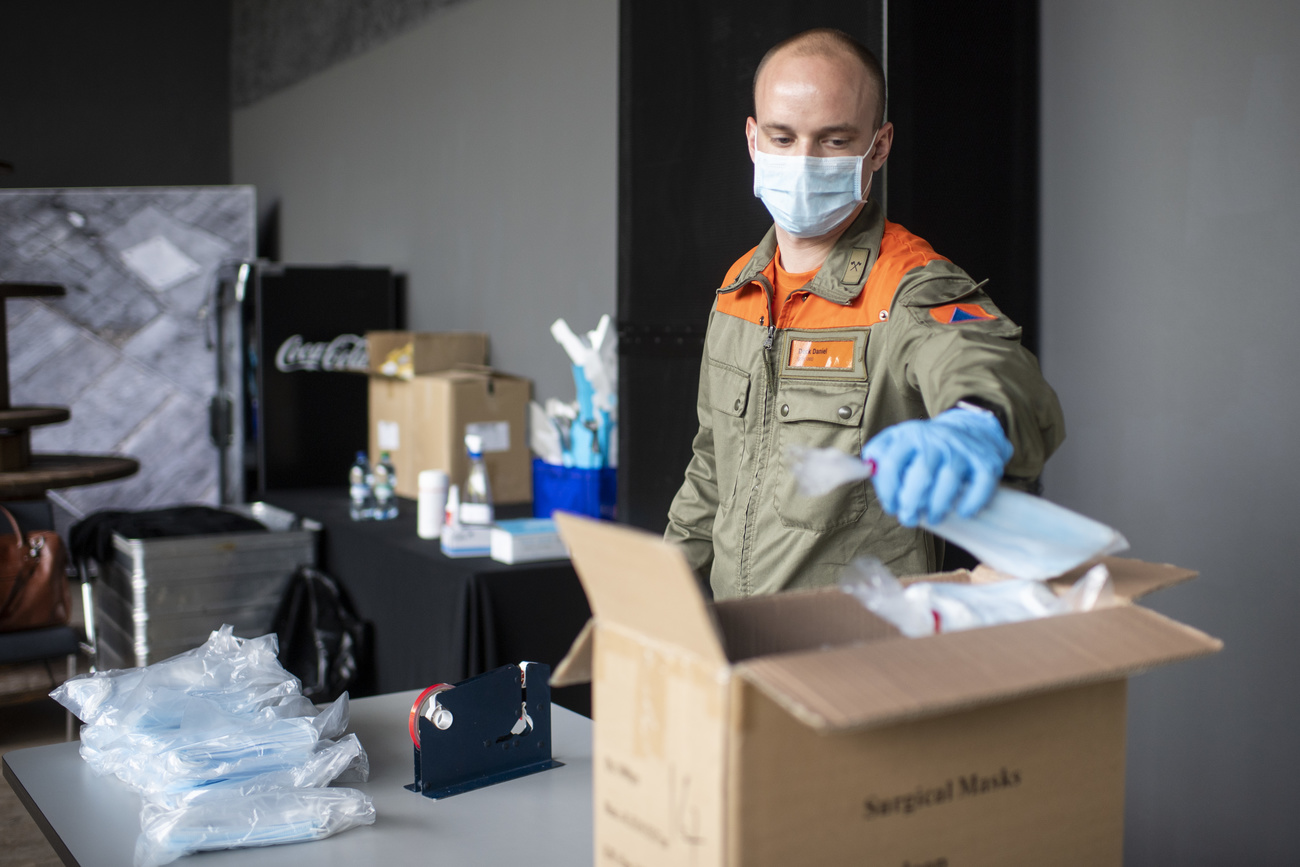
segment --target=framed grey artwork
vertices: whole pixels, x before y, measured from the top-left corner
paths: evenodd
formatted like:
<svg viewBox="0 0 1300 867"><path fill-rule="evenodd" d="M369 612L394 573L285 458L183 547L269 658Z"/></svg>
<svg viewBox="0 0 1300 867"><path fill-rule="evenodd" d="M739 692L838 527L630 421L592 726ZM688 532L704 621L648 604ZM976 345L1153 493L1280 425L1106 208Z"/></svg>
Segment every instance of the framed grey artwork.
<svg viewBox="0 0 1300 867"><path fill-rule="evenodd" d="M64 298L10 299L7 313L12 404L17 405L62 405L71 408L71 421L32 431L34 452L125 454L140 460L140 473L122 481L60 491L64 503L81 514L105 508L142 509L185 503L221 503L220 462L232 460L210 437L209 406L218 391L218 275L254 256L256 225L254 188L246 186L221 187L0 190L0 281L60 283L67 288Z"/></svg>

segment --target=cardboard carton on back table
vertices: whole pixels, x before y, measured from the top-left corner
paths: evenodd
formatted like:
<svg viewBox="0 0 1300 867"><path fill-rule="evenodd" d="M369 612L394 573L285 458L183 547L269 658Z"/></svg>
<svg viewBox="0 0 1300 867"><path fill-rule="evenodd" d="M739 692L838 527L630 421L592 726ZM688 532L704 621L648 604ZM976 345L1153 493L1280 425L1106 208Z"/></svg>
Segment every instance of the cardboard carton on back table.
<svg viewBox="0 0 1300 867"><path fill-rule="evenodd" d="M418 497L418 473L429 468L447 471L453 483L464 485L469 466L463 439L468 431L483 436L484 454L495 503L519 503L531 501L531 455L527 438L527 408L531 393L531 381L482 368L449 370L430 374L419 374L408 380L371 376L369 389L370 453L377 457L382 450L390 452L397 475L397 494L412 498Z"/></svg>
<svg viewBox="0 0 1300 867"><path fill-rule="evenodd" d="M679 549L641 531L557 513L557 519L594 614L551 680L557 685L593 683L595 859L597 865L858 865L980 867L1019 865L1118 865L1122 862L1126 678L1141 670L1218 651L1220 641L1131 602L1141 595L1195 576L1177 567L1107 557L1118 600L1113 608L910 640L836 588L707 603ZM945 575L944 580L997 580L979 570ZM1055 581L1070 584L1081 571Z"/></svg>
<svg viewBox="0 0 1300 867"><path fill-rule="evenodd" d="M485 365L488 360L488 334L475 332L368 331L366 335L370 374L383 375L383 365L391 351L409 348L411 374L416 375L437 372L454 368L459 364Z"/></svg>

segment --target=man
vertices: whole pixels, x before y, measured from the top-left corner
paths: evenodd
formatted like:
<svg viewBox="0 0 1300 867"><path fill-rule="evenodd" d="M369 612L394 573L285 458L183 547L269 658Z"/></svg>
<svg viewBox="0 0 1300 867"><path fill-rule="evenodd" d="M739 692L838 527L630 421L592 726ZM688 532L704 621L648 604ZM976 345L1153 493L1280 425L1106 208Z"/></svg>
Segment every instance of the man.
<svg viewBox="0 0 1300 867"><path fill-rule="evenodd" d="M776 224L727 274L710 315L698 393L699 430L683 485L671 505L666 538L683 544L693 567L709 578L717 599L835 583L845 565L861 555L876 555L898 575L933 571L940 566L941 547L917 522L940 522L951 510L968 517L985 504L1000 479L1031 485L1065 433L1058 403L1032 355L1019 344L1020 333L970 277L905 228L888 222L870 191L871 176L888 158L895 129L884 121L885 85L880 65L867 49L840 31L817 29L790 38L767 52L754 77L754 115L745 122L749 151L755 167L755 192L768 208ZM819 497L803 497L785 463L784 448L792 444L836 449L874 460L877 476Z"/></svg>

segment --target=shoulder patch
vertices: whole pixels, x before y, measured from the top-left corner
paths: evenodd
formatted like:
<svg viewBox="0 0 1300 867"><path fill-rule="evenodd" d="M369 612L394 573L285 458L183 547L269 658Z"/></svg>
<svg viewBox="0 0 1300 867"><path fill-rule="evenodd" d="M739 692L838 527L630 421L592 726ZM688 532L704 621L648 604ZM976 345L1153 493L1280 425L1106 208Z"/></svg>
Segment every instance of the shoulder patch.
<svg viewBox="0 0 1300 867"><path fill-rule="evenodd" d="M990 313L979 304L959 303L930 308L930 314L936 321L946 324L955 324L960 322L997 319L996 315Z"/></svg>

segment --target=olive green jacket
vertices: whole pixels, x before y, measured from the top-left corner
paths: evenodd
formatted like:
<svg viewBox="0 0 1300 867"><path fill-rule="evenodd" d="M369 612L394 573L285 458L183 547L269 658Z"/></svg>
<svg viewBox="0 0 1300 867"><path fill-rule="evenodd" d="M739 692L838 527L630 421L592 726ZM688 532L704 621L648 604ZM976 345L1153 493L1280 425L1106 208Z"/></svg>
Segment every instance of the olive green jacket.
<svg viewBox="0 0 1300 867"><path fill-rule="evenodd" d="M845 565L861 555L877 556L898 575L937 570L942 549L923 529L904 527L880 508L869 480L846 485L822 497L803 497L784 462L783 449L791 443L834 448L856 456L875 433L901 421L930 417L967 398L996 411L1015 450L1005 469L1005 481L1032 482L1065 435L1058 399L1042 377L1035 357L1019 344L1021 329L1007 319L969 276L897 224L888 223L873 200L845 232L811 283L781 302L778 322L772 323L770 302L777 240L773 230L732 268L710 314L698 390L699 428L683 484L670 507L666 539L683 544L692 567L709 579L717 599L836 583Z"/></svg>

